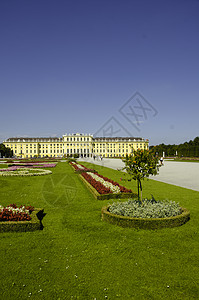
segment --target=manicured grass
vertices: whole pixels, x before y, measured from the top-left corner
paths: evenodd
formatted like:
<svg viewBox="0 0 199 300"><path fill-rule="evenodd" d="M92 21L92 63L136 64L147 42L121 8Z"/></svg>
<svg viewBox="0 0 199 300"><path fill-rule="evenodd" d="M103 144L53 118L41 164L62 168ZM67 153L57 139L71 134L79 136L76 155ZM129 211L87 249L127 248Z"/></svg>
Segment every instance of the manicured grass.
<svg viewBox="0 0 199 300"><path fill-rule="evenodd" d="M190 162L199 163L199 160L189 159L191 160L187 159L176 159L172 161L185 162Z"/></svg>
<svg viewBox="0 0 199 300"><path fill-rule="evenodd" d="M199 162L199 158L197 157L195 158L178 158L170 159L168 160L173 161L176 162L174 161L185 162L194 162L198 163Z"/></svg>
<svg viewBox="0 0 199 300"><path fill-rule="evenodd" d="M0 162L0 168L4 169L8 168L8 165L6 164L1 164Z"/></svg>
<svg viewBox="0 0 199 300"><path fill-rule="evenodd" d="M101 207L111 202L111 200L101 201L96 200L67 163L60 162L53 170L53 175L33 177L12 177L0 178L0 197L2 205L7 205L11 203L31 205L42 208L47 214L43 220L44 230L40 231L21 233L0 233L1 269L0 276L0 291L1 299L83 299L113 299L198 299L199 291L199 268L198 264L199 256L199 238L198 234L199 222L199 192L186 189L151 180L144 181L143 190L144 197L149 197L152 193L155 198L175 200L191 211L191 218L189 222L180 227L155 231L139 230L118 227L101 221ZM136 191L136 182L124 181L119 180L126 175L124 173L99 166L92 165L98 172ZM90 163L85 165L91 167Z"/></svg>

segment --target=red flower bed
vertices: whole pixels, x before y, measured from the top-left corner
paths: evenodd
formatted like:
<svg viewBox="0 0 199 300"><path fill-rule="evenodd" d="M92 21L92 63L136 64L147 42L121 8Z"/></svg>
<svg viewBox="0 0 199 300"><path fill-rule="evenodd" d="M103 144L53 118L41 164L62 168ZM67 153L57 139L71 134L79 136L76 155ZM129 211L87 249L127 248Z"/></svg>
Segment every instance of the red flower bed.
<svg viewBox="0 0 199 300"><path fill-rule="evenodd" d="M5 207L2 210L0 207L0 221L29 221L31 220L31 216L30 215L34 209L34 207L30 206L22 206L22 205L18 208L16 204L10 204L9 206Z"/></svg>
<svg viewBox="0 0 199 300"><path fill-rule="evenodd" d="M80 174L87 180L88 184L89 183L96 189L99 194L105 194L112 193L112 191L108 188L106 187L101 183L92 178L90 175L85 172L85 173Z"/></svg>
<svg viewBox="0 0 199 300"><path fill-rule="evenodd" d="M72 162L69 163L74 167L76 171L83 172L92 172L97 173L95 170L91 169L90 169L86 167L81 164L78 163L78 165ZM79 168L78 166L79 165L83 168Z"/></svg>
<svg viewBox="0 0 199 300"><path fill-rule="evenodd" d="M132 190L124 187L110 179L99 174L96 171L89 169L82 165L78 163L78 165L76 163L71 162L70 164L74 167L76 171L80 171L82 176L96 189L99 194L104 194L113 193L110 189L104 186L101 182L97 181L88 174L86 172L90 171L94 171L95 174L106 181L107 181L120 188L120 192L123 193L132 193ZM83 169L79 168L78 166L79 165L83 167ZM84 172L81 172L82 171Z"/></svg>
<svg viewBox="0 0 199 300"><path fill-rule="evenodd" d="M79 171L80 169L75 163L71 162L69 163L74 167L76 171Z"/></svg>
<svg viewBox="0 0 199 300"><path fill-rule="evenodd" d="M121 192L126 193L132 193L132 190L130 189L125 188L125 187L120 185L119 183L115 182L112 180L99 174L97 174L98 176L104 179L104 180L109 182L113 184L114 185L119 187Z"/></svg>

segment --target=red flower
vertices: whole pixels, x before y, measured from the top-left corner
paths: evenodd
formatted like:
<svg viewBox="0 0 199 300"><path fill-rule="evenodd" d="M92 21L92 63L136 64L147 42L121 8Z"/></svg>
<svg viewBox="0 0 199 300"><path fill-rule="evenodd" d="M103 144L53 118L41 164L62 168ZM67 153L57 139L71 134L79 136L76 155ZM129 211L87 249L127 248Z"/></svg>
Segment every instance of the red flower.
<svg viewBox="0 0 199 300"><path fill-rule="evenodd" d="M15 204L10 204L8 207L3 208L2 212L1 210L0 213L0 221L27 221L31 220L30 214L34 209L34 207L30 206L22 206L22 204L19 208L25 207L25 210L27 210L30 212L21 212L12 210L8 208L9 207L15 209L17 209L17 205Z"/></svg>

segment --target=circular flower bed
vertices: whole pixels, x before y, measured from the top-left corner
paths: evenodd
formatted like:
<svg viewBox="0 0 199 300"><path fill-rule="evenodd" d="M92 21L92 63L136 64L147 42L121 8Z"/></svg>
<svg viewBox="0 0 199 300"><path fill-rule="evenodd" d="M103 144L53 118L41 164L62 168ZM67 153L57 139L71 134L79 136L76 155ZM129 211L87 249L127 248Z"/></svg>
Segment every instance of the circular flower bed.
<svg viewBox="0 0 199 300"><path fill-rule="evenodd" d="M125 227L132 227L142 229L155 229L169 227L173 227L182 225L187 222L190 218L190 212L186 209L179 206L179 204L172 201L155 201L154 199L150 200L145 199L142 204L137 200L129 200L126 202L114 203L111 205L102 208L102 219L110 223L119 225Z"/></svg>
<svg viewBox="0 0 199 300"><path fill-rule="evenodd" d="M15 168L17 169L7 170L0 171L0 176L36 176L52 174L52 171L48 170L40 169L33 168L35 169L29 168Z"/></svg>
<svg viewBox="0 0 199 300"><path fill-rule="evenodd" d="M125 202L115 203L112 204L109 208L110 213L116 214L118 215L127 216L133 218L163 218L170 217L178 215L180 215L182 211L180 206L179 205L179 204L173 201L160 201L144 199L142 204L140 201L136 200L129 200Z"/></svg>

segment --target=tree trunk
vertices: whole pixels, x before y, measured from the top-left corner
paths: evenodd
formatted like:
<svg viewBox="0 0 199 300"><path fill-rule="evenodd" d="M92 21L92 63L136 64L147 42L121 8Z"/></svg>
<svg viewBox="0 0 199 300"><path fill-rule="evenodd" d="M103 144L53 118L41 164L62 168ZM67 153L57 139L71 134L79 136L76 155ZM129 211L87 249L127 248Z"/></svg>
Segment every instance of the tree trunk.
<svg viewBox="0 0 199 300"><path fill-rule="evenodd" d="M138 192L138 201L140 201L140 197L139 192L140 185L139 180L137 180L137 184Z"/></svg>
<svg viewBox="0 0 199 300"><path fill-rule="evenodd" d="M140 188L141 194L140 192L141 196L141 202L143 206L142 195L142 188L141 179L140 182Z"/></svg>

